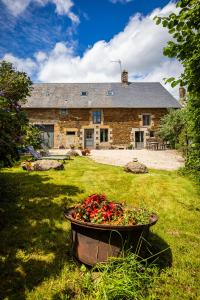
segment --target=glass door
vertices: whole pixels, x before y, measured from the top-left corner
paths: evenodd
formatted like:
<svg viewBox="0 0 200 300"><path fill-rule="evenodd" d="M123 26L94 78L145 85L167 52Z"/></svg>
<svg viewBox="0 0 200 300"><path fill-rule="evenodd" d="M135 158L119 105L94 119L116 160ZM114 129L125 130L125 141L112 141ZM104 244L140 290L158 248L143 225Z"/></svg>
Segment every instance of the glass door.
<svg viewBox="0 0 200 300"><path fill-rule="evenodd" d="M144 147L144 131L135 131L135 148L138 149L143 149Z"/></svg>
<svg viewBox="0 0 200 300"><path fill-rule="evenodd" d="M93 148L94 146L94 129L85 129L85 136L84 134L85 138L85 142L84 145L85 143L85 148Z"/></svg>

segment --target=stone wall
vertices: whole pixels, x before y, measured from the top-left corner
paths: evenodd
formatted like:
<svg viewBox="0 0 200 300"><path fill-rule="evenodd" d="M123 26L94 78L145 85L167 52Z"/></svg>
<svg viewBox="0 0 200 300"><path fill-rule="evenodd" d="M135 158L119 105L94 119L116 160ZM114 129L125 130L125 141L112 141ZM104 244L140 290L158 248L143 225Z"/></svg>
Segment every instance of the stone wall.
<svg viewBox="0 0 200 300"><path fill-rule="evenodd" d="M41 124L54 125L54 147L59 148L60 146L69 147L69 143L74 140L77 147L79 144L84 148L84 139L85 129L94 129L94 149L98 143L100 147L109 147L112 145L125 145L127 146L134 142L133 132L139 128L145 132L145 140L148 135L149 130L155 131L158 130L160 118L167 113L167 110L158 108L154 109L145 109L111 108L101 109L102 115L102 120L101 124L92 124L92 109L68 109L64 110L56 109L41 109L33 108L31 109L26 109L30 122L34 124ZM108 142L100 144L100 128L108 128ZM151 114L151 126L143 126L142 121L142 114ZM66 135L67 131L72 133L75 135Z"/></svg>

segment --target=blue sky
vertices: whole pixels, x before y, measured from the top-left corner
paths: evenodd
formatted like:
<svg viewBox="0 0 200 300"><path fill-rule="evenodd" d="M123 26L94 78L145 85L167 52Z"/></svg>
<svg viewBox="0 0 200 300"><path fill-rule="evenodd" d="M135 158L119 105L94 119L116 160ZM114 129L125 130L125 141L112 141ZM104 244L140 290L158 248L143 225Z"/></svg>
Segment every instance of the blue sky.
<svg viewBox="0 0 200 300"><path fill-rule="evenodd" d="M34 81L58 82L93 81L117 81L119 77L119 67L110 61L120 59L124 68L128 69L130 79L145 81L162 81L162 76L169 75L179 75L181 68L177 62L163 57L162 48L170 38L166 30L161 27L156 26L152 20L156 9L156 14L166 15L176 10L174 2L163 0L40 0L0 0L0 24L0 59L6 59L14 63L18 69L22 69L28 73Z"/></svg>

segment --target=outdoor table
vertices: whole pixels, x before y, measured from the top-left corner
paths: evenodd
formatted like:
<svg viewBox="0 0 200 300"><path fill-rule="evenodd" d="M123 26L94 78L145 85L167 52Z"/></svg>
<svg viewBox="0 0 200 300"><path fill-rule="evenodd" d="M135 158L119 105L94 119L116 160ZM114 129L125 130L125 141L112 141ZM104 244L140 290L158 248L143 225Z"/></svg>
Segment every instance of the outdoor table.
<svg viewBox="0 0 200 300"><path fill-rule="evenodd" d="M159 142L150 142L149 141L150 149L154 150L158 150Z"/></svg>

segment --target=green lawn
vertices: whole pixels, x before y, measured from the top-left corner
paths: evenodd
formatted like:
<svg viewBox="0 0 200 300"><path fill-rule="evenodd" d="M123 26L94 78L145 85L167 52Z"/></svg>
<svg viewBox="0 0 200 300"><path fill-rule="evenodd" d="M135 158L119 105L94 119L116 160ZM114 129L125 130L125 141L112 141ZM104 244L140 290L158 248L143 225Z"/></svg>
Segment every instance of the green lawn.
<svg viewBox="0 0 200 300"><path fill-rule="evenodd" d="M169 247L171 248L159 255L157 262L160 269L160 274L149 291L148 299L199 299L198 291L200 284L198 280L199 252L199 215L200 211L199 202L199 195L196 185L188 178L182 177L176 172L151 170L149 174L135 175L125 173L121 167L117 167L98 164L86 158L80 157L65 163L65 171L27 172L18 167L2 170L0 174L1 193L0 212L0 299L37 299L41 300L46 299L91 299L82 287L81 283L84 278L85 274L72 260L70 253L70 225L63 217L64 208L70 206L89 194L98 192L106 194L109 199L135 204L144 203L159 214L159 221L152 229L150 240L154 253Z"/></svg>

